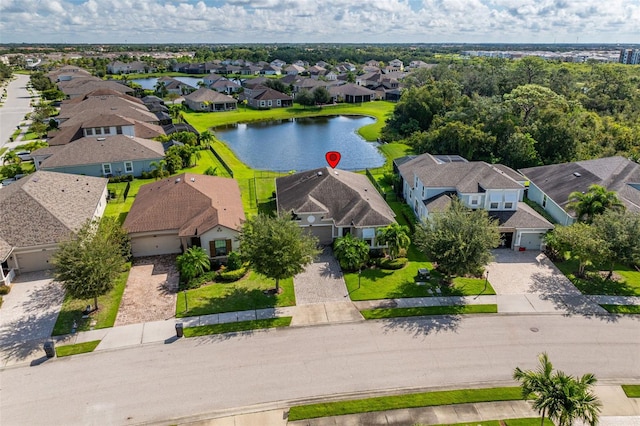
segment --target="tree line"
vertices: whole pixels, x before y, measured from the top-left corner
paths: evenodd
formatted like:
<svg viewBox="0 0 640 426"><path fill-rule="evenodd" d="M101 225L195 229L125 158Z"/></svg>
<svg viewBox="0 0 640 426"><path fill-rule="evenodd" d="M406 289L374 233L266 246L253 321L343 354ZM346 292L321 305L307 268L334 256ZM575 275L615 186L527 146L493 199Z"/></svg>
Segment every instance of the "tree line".
<svg viewBox="0 0 640 426"><path fill-rule="evenodd" d="M412 146L417 153L458 154L468 159L504 164L516 169L520 168L616 155L640 159L640 74L637 67L598 63L576 64L547 61L537 57L526 57L516 61L497 58L480 58L441 64L429 69L420 69L403 80L406 89L383 130L383 139L387 141L400 141Z"/></svg>

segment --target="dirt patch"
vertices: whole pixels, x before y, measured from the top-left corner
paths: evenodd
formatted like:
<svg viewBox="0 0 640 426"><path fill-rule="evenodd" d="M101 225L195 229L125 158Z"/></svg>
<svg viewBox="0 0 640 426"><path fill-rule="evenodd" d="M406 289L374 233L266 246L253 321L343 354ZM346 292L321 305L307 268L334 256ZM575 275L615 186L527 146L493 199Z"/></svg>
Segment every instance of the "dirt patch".
<svg viewBox="0 0 640 426"><path fill-rule="evenodd" d="M136 259L131 269L116 320L115 326L163 320L174 316L179 277L175 265L175 256L171 255L140 258Z"/></svg>

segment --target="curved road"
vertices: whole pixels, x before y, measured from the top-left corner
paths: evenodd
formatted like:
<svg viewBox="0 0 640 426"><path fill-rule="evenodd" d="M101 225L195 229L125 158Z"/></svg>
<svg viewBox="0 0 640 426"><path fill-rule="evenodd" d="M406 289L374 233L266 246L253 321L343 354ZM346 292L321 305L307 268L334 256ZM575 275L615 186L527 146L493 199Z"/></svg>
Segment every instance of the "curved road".
<svg viewBox="0 0 640 426"><path fill-rule="evenodd" d="M0 149L6 144L16 128L23 121L26 114L32 111L30 104L31 96L26 88L26 86L31 76L22 74L14 74L14 79L7 84L7 97L2 107L0 107Z"/></svg>
<svg viewBox="0 0 640 426"><path fill-rule="evenodd" d="M513 367L534 368L540 351L547 351L555 367L571 374L594 373L601 381L636 382L640 379L640 320L631 318L593 317L550 315L493 315L456 318L409 319L393 321L372 321L337 325L293 328L244 334L187 339L47 361L37 366L4 369L0 374L2 389L0 412L2 424L130 424L157 422L260 404L285 407L288 401L339 394L402 388L451 386L461 387L484 382L510 382Z"/></svg>

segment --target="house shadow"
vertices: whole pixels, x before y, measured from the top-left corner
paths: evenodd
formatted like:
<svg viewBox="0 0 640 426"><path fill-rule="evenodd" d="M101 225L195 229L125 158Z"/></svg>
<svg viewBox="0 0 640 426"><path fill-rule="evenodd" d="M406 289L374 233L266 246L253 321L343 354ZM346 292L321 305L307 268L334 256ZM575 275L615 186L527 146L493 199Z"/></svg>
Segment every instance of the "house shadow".
<svg viewBox="0 0 640 426"><path fill-rule="evenodd" d="M587 296L582 294L575 290L570 291L563 276L549 276L545 274L535 273L532 276L533 283L530 286L529 291L539 296L540 300L551 302L556 310L563 313L565 317L578 316L597 319L608 322L618 322L620 315L612 314L607 312Z"/></svg>

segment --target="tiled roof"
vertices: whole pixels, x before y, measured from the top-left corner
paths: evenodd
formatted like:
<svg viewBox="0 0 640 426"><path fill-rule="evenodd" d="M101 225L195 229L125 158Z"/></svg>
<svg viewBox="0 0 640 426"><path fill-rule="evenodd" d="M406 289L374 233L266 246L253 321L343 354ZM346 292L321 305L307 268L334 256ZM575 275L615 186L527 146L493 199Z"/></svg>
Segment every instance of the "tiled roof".
<svg viewBox="0 0 640 426"><path fill-rule="evenodd" d="M0 259L4 260L8 254L7 247L27 247L58 243L80 228L88 220L94 216L107 184L108 179L43 171L37 171L0 190L0 242Z"/></svg>
<svg viewBox="0 0 640 426"><path fill-rule="evenodd" d="M576 191L585 193L592 184L600 185L611 191L616 191L620 200L624 203L627 208L633 211L640 211L640 190L633 187L628 184L640 184L640 164L619 156L605 158L529 168L520 170L527 178L558 204L563 207L568 203L569 193Z"/></svg>
<svg viewBox="0 0 640 426"><path fill-rule="evenodd" d="M492 189L520 189L524 187L507 174L494 166L484 162L452 162L438 163L434 157L428 154L423 154L399 166L400 173L409 185L413 185L415 175L425 187L440 188L455 188L458 193L476 193Z"/></svg>
<svg viewBox="0 0 640 426"><path fill-rule="evenodd" d="M200 235L212 228L219 225L232 229L238 230L245 219L239 187L235 180L221 177L192 174L182 174L141 186L123 226L129 233L152 232L167 230L176 230L183 236Z"/></svg>
<svg viewBox="0 0 640 426"><path fill-rule="evenodd" d="M376 227L388 225L395 222L395 215L379 193L375 189L366 176L341 170L334 170L327 167L298 173L276 179L277 206L279 212L312 213L322 213L327 218L332 218L336 226Z"/></svg>
<svg viewBox="0 0 640 426"><path fill-rule="evenodd" d="M50 157L43 161L40 167L44 169L71 166L106 163L123 161L146 160L155 160L164 158L164 150L160 142L122 135L100 137L85 137L63 146Z"/></svg>

